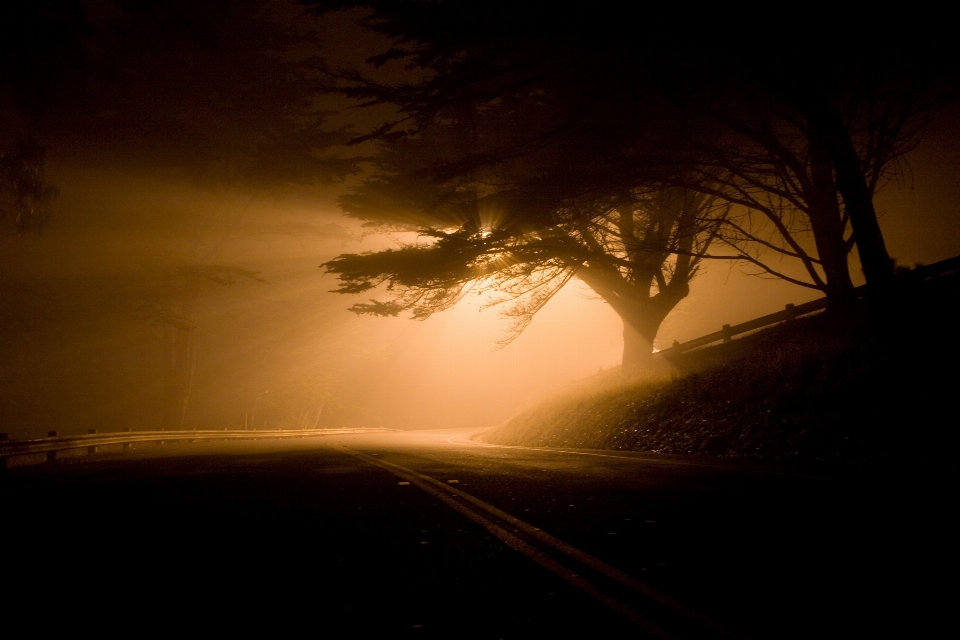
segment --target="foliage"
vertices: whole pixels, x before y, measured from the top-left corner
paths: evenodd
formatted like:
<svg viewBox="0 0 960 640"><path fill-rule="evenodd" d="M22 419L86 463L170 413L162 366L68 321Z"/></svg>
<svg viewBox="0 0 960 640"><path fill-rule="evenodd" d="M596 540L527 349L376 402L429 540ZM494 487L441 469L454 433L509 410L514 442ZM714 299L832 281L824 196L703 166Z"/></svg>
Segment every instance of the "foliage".
<svg viewBox="0 0 960 640"><path fill-rule="evenodd" d="M718 41L714 34L735 14L686 16L650 15L660 27L637 35L635 22L610 5L583 5L572 11L551 11L541 5L503 6L472 2L330 2L304 1L317 12L363 7L362 25L388 38L394 46L367 61L377 67L403 64L423 72L409 81L375 82L358 69L332 70L332 88L366 103L397 105L399 117L367 135L384 141L419 134L451 118L484 119L489 110L509 111L513 119L501 118L501 126L514 133L503 137L502 144L467 150L458 159L437 163L428 174L446 179L515 157L538 163L537 154L563 140L580 142L566 146L567 175L576 183L617 190L658 182L713 195L734 206L735 214L727 217L718 238L732 253L767 274L825 291L832 301L852 298L846 255L855 244L868 281L883 288L893 274L876 216L872 198L886 179L902 170L901 158L915 145L932 114L955 90L956 70L934 39L914 48L890 44L879 50L871 44L888 31L863 28L861 15L837 14L830 25L801 21L784 31L784 41L806 42L813 37L829 42L818 53L800 45L759 49L751 38ZM799 261L807 276L798 279L776 266L783 258Z"/></svg>
<svg viewBox="0 0 960 640"><path fill-rule="evenodd" d="M506 304L505 314L514 321L507 342L527 326L536 312L573 276L583 279L621 315L628 330L641 335L643 346L624 349L650 352L653 338L664 317L686 294L717 230L716 219L729 211L714 198L664 181L676 170L651 161L673 130L662 126L668 117L663 100L633 100L630 114L612 93L625 90L609 76L598 77L599 66L562 38L522 32L518 25L535 17L525 9L484 37L473 23L449 15L461 10L441 3L430 7L406 5L395 17L412 29L428 29L415 37L397 36L397 41L411 46L370 60L375 65L397 56L411 58L416 65L429 67L428 77L417 84L379 85L350 70L332 73L338 91L357 99L397 104L402 117L357 140L376 138L382 145L373 176L340 202L345 213L378 228L416 231L420 241L374 254L341 256L322 266L341 279L340 293L363 293L385 284L391 299L355 305L353 311L389 316L408 310L419 320L453 305L470 291L494 293L492 304ZM465 47L445 51L446 20L455 20ZM642 108L659 115L643 118Z"/></svg>
<svg viewBox="0 0 960 640"><path fill-rule="evenodd" d="M717 228L716 217L726 211L710 198L679 188L645 189L619 184L603 185L566 176L565 150L540 150L535 157L508 158L446 180L436 176L422 177L438 165L431 165L434 148L449 149L449 145L437 144L438 126L415 139L392 143L375 176L340 201L346 213L382 227L416 231L419 239L395 249L359 255L345 254L322 265L341 279L340 293L365 293L385 284L392 299L354 305L355 312L394 316L405 310L420 320L454 305L469 292L492 292L491 305L506 304L505 314L514 321L507 342L520 333L534 316L571 277L581 277L630 324L640 324L638 306L656 308L656 327L671 308L684 297ZM475 121L470 128L454 123L439 132L462 141L481 137L495 127L479 129ZM645 326L648 343L654 337Z"/></svg>

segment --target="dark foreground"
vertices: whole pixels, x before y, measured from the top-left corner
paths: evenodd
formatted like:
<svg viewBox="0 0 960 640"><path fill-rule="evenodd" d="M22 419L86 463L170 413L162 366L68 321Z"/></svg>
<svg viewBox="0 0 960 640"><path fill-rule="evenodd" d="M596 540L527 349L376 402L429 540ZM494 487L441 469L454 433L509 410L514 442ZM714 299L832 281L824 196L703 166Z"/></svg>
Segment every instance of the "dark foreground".
<svg viewBox="0 0 960 640"><path fill-rule="evenodd" d="M0 480L6 621L25 616L41 628L194 632L253 631L338 637L529 637L589 635L593 637L920 637L938 619L950 593L937 594L937 574L952 572L950 498L902 473L865 477L830 477L793 468L619 452L572 452L481 446L454 431L336 436L298 440L146 446L138 450L8 469Z"/></svg>

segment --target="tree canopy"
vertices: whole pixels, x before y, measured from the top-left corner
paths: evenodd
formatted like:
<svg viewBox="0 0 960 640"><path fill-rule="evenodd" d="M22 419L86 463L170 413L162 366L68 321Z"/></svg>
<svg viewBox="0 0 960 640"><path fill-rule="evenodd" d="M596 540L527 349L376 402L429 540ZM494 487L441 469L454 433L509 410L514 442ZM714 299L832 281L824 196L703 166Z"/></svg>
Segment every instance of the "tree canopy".
<svg viewBox="0 0 960 640"><path fill-rule="evenodd" d="M464 104L442 109L430 123L410 135L384 135L375 174L340 201L345 212L370 224L418 232L421 239L396 249L370 254L341 256L323 265L341 278L340 293L362 293L386 283L391 298L353 305L354 312L393 316L405 310L420 319L450 307L471 290L496 292L490 304L501 304L513 323L506 342L523 330L537 311L572 277L580 277L624 319L624 363L628 369L639 369L651 355L653 341L663 319L689 291L689 285L718 230L716 219L729 211L715 197L663 181L677 172L649 162L629 162L636 148L617 148L600 140L611 134L596 117L577 118L573 112L601 106L587 100L576 106L563 98L568 88L543 85L484 101L482 105ZM654 154L654 129L644 143L648 156Z"/></svg>
<svg viewBox="0 0 960 640"><path fill-rule="evenodd" d="M686 292L699 264L708 259L745 260L769 274L825 291L833 307L849 304L853 295L847 255L855 245L870 288L884 289L894 269L877 220L872 198L918 138L931 114L952 89L953 71L930 51L863 47L877 33L843 32L854 23L840 20L834 35L844 35L813 55L804 47L757 46L756 41L718 41L703 24L636 33L636 24L608 5L579 5L576 11L550 11L542 5L503 6L469 2L305 2L318 11L365 6L363 25L389 38L394 46L368 60L369 66L398 68L396 82L373 81L362 69L330 70L333 89L366 103L396 105L398 117L357 139L380 140L383 152L373 177L341 201L346 212L368 222L420 230L424 242L377 254L340 257L324 265L343 280L342 293L359 293L386 282L393 299L354 306L355 311L394 314L409 309L417 318L452 305L471 284L492 287L518 302L509 313L526 321L568 277L581 277L616 309L631 331L643 324L623 312L623 299L657 311L646 314L661 319ZM790 276L776 266L781 257L798 261L808 277ZM634 289L610 293L615 272ZM483 220L484 211L499 211L495 226ZM398 71L404 66L419 71L408 81ZM648 346L656 330L641 330Z"/></svg>
<svg viewBox="0 0 960 640"><path fill-rule="evenodd" d="M86 164L94 161L174 172L199 183L262 188L292 183L338 180L356 171L356 159L339 154L348 135L326 125L326 113L316 102L320 77L316 60L321 50L313 19L292 1L261 0L203 3L174 0L162 2L39 0L5 3L0 21L0 215L22 232L44 226L52 190L44 178L45 149L54 149L64 158L76 153Z"/></svg>

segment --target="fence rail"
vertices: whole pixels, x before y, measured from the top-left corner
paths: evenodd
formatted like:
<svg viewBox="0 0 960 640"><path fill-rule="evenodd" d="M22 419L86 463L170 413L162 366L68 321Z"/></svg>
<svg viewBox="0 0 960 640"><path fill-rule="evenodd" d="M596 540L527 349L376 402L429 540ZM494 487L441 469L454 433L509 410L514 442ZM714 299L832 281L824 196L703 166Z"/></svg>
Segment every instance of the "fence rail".
<svg viewBox="0 0 960 640"><path fill-rule="evenodd" d="M662 357L666 357L721 341L728 342L735 336L768 326L788 321L826 309L827 305L825 297L798 305L787 304L784 310L763 316L735 325L724 324L720 331L705 335L683 343L675 341L671 347L656 353ZM895 287L910 287L943 277L960 273L960 255L946 260L929 265L925 265L897 274L894 279ZM862 298L866 292L866 286L854 288L858 298Z"/></svg>
<svg viewBox="0 0 960 640"><path fill-rule="evenodd" d="M181 431L146 431L134 432L130 430L100 433L93 430L85 434L67 436L60 436L57 431L49 431L47 437L27 440L16 440L0 439L0 470L7 467L9 458L46 453L48 462L56 460L59 453L72 450L86 449L89 454L97 453L98 447L112 445L123 445L123 450L128 450L132 444L143 443L187 442L202 440L238 440L300 438L317 436L390 431L383 428L354 428L350 429L278 430L247 431L213 430Z"/></svg>

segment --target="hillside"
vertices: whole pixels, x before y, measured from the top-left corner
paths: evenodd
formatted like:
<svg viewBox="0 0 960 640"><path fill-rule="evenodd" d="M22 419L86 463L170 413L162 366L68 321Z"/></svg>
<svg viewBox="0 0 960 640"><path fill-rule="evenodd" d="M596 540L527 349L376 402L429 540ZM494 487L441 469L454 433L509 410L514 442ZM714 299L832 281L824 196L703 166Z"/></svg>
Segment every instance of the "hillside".
<svg viewBox="0 0 960 640"><path fill-rule="evenodd" d="M663 372L625 381L615 371L588 378L480 436L483 441L498 444L571 447L839 463L879 463L895 455L908 455L946 435L944 417L951 414L958 385L956 319L959 278L952 276L921 284L912 283L880 304L866 305L843 317L824 314L782 324L729 343L681 354L662 364Z"/></svg>

